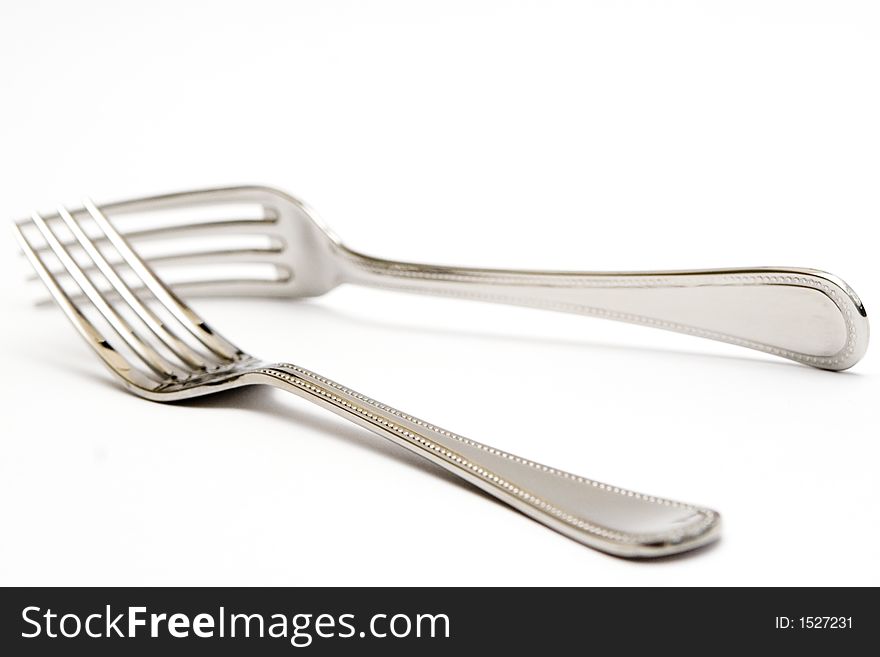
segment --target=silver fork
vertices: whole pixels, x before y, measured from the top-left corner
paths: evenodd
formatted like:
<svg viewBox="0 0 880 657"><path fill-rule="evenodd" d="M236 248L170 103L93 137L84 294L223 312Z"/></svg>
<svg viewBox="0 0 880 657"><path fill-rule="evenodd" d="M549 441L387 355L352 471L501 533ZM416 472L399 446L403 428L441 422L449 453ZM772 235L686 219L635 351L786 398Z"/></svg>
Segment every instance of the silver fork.
<svg viewBox="0 0 880 657"><path fill-rule="evenodd" d="M23 251L56 302L99 357L129 391L145 399L164 402L199 396L248 385L263 384L286 390L330 410L435 463L549 527L587 545L619 556L653 557L691 550L717 538L720 518L716 511L625 490L554 469L459 436L371 399L319 375L289 363L270 363L245 353L207 325L162 282L97 207L87 200L82 209L70 213L61 207L53 220L34 213L30 224L17 223L14 228ZM55 255L68 276L76 283L78 294L66 291L46 262L46 250ZM107 241L100 247L82 226L89 216ZM79 262L65 243L72 240L79 244L92 266ZM333 278L316 278L300 282L309 290ZM109 258L103 254L112 246L117 256ZM107 280L103 290L96 282L100 275ZM126 277L120 264L131 271Z"/></svg>
<svg viewBox="0 0 880 657"><path fill-rule="evenodd" d="M187 266L192 275L171 286L183 295L241 295L299 297L320 295L343 283L535 307L594 316L670 330L747 347L820 368L839 371L850 367L862 357L868 345L869 329L865 308L853 290L839 278L819 270L799 268L753 268L644 272L576 272L504 270L437 266L373 258L346 247L301 201L269 187L245 186L192 191L107 204L101 207L113 220L126 214L248 203L259 207L259 215L249 218L231 216L200 223L187 222L130 231L126 236L138 246L157 240L187 245L145 258L161 272L169 266ZM199 243L210 237L225 236L234 240L256 235L267 239L257 246L239 241L215 250L188 246L187 237ZM267 273L242 278L233 268L240 263L260 263L268 266ZM204 274L205 264L226 266L219 272ZM63 279L63 267L54 271Z"/></svg>

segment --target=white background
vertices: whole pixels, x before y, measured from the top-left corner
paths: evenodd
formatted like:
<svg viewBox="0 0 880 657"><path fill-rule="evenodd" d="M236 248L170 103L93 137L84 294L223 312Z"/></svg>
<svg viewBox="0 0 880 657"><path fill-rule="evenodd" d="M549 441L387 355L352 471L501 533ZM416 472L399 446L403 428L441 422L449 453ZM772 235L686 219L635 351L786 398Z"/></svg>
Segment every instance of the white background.
<svg viewBox="0 0 880 657"><path fill-rule="evenodd" d="M567 269L649 269L766 265L810 266L834 272L853 284L871 313L879 299L876 226L880 210L880 19L871 2L253 2L6 2L0 12L0 216L11 219L89 194L99 201L204 186L256 182L276 185L306 200L349 245L366 253L449 264ZM350 288L308 301L202 300L194 306L235 342L265 358L290 360L467 436L598 480L717 508L726 522L720 544L682 558L636 563L606 556L556 534L369 433L290 395L257 388L213 402L171 406L147 403L121 391L55 309L30 306L40 289L23 281L26 268L11 239L2 241L2 437L0 441L0 580L5 584L609 584L878 584L878 348L848 373L831 374L735 347L595 319Z"/></svg>

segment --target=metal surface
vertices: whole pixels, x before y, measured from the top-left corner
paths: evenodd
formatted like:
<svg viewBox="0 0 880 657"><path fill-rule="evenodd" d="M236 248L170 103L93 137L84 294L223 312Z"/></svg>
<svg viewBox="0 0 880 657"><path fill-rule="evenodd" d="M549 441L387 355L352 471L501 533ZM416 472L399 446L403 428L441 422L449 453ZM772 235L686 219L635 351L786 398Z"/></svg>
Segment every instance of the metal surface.
<svg viewBox="0 0 880 657"><path fill-rule="evenodd" d="M15 232L24 252L52 296L96 354L128 390L144 398L162 402L198 396L247 385L264 384L286 390L326 408L434 462L540 522L587 545L623 557L652 557L687 551L717 538L720 516L712 510L631 492L560 471L461 437L378 402L290 363L269 363L241 351L204 322L169 289L139 257L98 208L87 202L84 208L70 213L62 209L50 218L34 214L29 222L15 224ZM240 188L203 193L185 194L105 207L106 212L206 201L256 199L278 215L272 227L285 231L284 242L296 258L295 273L287 280L250 283L255 291L299 295L318 294L345 280L382 284L409 280L408 272L415 272L420 286L433 292L438 284L475 291L517 289L516 303L549 298L546 293L593 294L593 287L571 286L568 274L530 274L430 268L371 260L347 250L315 222L301 204L272 190ZM664 274L667 287L697 288L692 277L708 275L748 292L757 282L737 284L725 278L745 273L690 274ZM812 283L767 283L786 291L790 287L820 294ZM825 345L815 357L841 359L840 348ZM248 283L230 280L226 291L237 291ZM856 349L843 348L843 355L851 358ZM480 282L460 281L458 277L476 277ZM613 280L629 280L630 275L613 275ZM456 276L447 281L433 275ZM802 273L785 275L805 279Z"/></svg>
<svg viewBox="0 0 880 657"><path fill-rule="evenodd" d="M823 271L797 268L752 268L659 272L569 272L500 270L438 266L392 261L363 255L343 245L302 202L274 188L249 186L195 191L108 204L101 207L114 219L137 213L248 203L260 206L260 215L246 219L228 216L208 222L153 226L126 232L137 248L155 241L185 244L188 237L200 241L221 236L242 240L246 237L263 236L267 242L257 247L234 243L220 248L187 247L158 252L146 258L161 273L169 266L188 266L192 277L173 281L173 288L184 295L246 295L300 297L319 295L343 283L549 309L645 325L739 345L824 369L843 370L858 362L867 348L869 332L865 308L853 290L840 279ZM268 270L257 277L239 278L233 266L243 263L267 264ZM209 274L199 273L206 263L216 268ZM65 277L64 268L54 268L60 279Z"/></svg>

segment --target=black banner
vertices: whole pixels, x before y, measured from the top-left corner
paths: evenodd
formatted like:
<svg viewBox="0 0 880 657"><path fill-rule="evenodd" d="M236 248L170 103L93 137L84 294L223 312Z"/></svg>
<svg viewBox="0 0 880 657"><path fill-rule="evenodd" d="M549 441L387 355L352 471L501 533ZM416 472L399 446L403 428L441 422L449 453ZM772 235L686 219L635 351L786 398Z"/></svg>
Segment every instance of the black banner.
<svg viewBox="0 0 880 657"><path fill-rule="evenodd" d="M682 588L678 589L420 588L398 589L368 588L197 588L40 588L2 590L0 647L5 655L66 653L73 649L96 655L142 654L189 655L198 650L216 654L354 654L365 649L391 655L440 654L463 650L491 649L491 653L542 654L549 650L588 652L613 648L626 654L640 650L694 654L724 650L824 652L828 654L855 654L876 639L879 605L870 589L754 589Z"/></svg>

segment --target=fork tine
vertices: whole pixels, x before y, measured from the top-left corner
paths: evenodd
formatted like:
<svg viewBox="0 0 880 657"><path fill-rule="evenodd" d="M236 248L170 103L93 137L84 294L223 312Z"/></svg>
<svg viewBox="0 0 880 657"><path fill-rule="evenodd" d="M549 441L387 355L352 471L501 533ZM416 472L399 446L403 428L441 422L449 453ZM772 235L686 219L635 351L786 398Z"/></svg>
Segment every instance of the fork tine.
<svg viewBox="0 0 880 657"><path fill-rule="evenodd" d="M175 239L187 239L200 238L206 236L266 236L280 241L281 237L269 229L278 223L278 219L268 218L266 219L222 219L184 224L175 224L153 228L134 229L124 233L126 239L139 241ZM103 236L97 236L92 239L96 244L100 245L106 242L107 238ZM35 246L34 250L41 254L49 250L48 247ZM61 239L61 243L66 246L77 243L74 240L68 241ZM23 219L18 225L25 225L29 222Z"/></svg>
<svg viewBox="0 0 880 657"><path fill-rule="evenodd" d="M77 330L106 365L116 374L129 384L144 389L155 388L156 383L137 368L132 366L127 360L108 343L98 330L68 297L22 231L20 225L14 224L13 228L15 236L25 255L48 289L53 298Z"/></svg>
<svg viewBox="0 0 880 657"><path fill-rule="evenodd" d="M179 374L171 364L146 342L139 337L125 319L114 310L101 293L84 273L65 247L61 244L53 231L39 214L35 213L31 217L48 244L73 278L102 316L142 361L162 378L178 378Z"/></svg>
<svg viewBox="0 0 880 657"><path fill-rule="evenodd" d="M213 279L181 280L171 283L175 293L182 297L245 298L249 297L262 298L289 298L288 288L284 285L287 279L274 279L270 280L252 279L217 278ZM135 295L144 300L153 298L148 289L141 285L131 285L131 289ZM51 296L46 295L35 299L34 306L42 307L55 303ZM74 303L78 303L85 296L74 291L69 291L69 297ZM106 290L105 297L113 301L117 295L113 290Z"/></svg>
<svg viewBox="0 0 880 657"><path fill-rule="evenodd" d="M245 264L246 265L267 263L289 270L287 259L280 257L284 253L282 249L274 248L230 248L210 250L187 251L165 254L150 254L141 256L153 265L173 266ZM97 268L93 265L83 264L82 268L87 274ZM95 246L109 241L89 238ZM106 260L113 266L122 262L112 257ZM54 268L50 270L57 276L64 276L65 272ZM36 273L27 276L27 280L36 280Z"/></svg>
<svg viewBox="0 0 880 657"><path fill-rule="evenodd" d="M92 259L96 267L104 276L113 288L161 342L177 357L189 366L203 370L206 366L202 358L197 353L170 331L156 315L145 305L141 301L121 278L70 213L63 207L58 207L59 215L82 247Z"/></svg>
<svg viewBox="0 0 880 657"><path fill-rule="evenodd" d="M244 353L214 331L195 313L187 306L163 283L156 277L150 269L131 248L125 238L123 238L91 200L85 199L84 205L92 217L128 265L165 308L208 349L220 357L233 361Z"/></svg>

